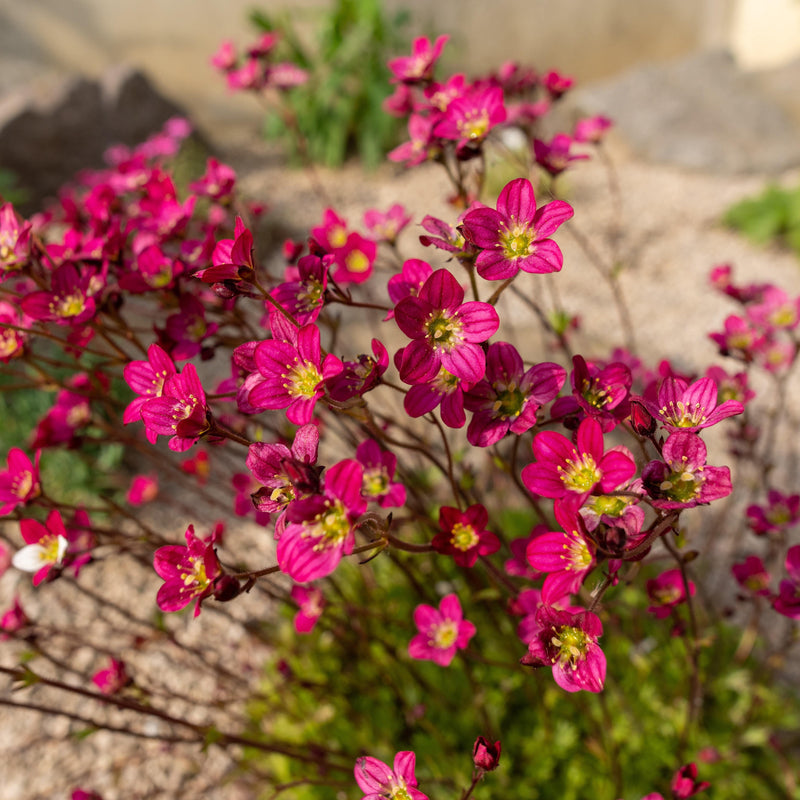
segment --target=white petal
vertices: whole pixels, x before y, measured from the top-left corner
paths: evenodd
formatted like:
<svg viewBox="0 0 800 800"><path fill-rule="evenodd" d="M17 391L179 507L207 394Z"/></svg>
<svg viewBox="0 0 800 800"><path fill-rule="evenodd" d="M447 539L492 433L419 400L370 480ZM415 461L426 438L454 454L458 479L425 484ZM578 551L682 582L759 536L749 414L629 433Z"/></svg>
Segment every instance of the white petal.
<svg viewBox="0 0 800 800"><path fill-rule="evenodd" d="M40 544L30 544L25 546L15 553L12 558L12 563L14 567L22 571L32 573L36 572L46 565L46 550Z"/></svg>
<svg viewBox="0 0 800 800"><path fill-rule="evenodd" d="M68 545L68 540L64 536L58 535L58 550L57 557L55 563L57 564L61 564L64 555L67 549Z"/></svg>

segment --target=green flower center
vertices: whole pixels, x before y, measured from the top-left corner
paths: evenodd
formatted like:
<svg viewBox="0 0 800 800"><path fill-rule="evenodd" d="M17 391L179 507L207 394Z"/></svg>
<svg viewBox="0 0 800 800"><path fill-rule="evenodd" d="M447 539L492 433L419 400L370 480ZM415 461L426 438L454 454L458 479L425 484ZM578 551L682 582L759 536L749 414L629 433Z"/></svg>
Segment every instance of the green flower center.
<svg viewBox="0 0 800 800"><path fill-rule="evenodd" d="M465 552L474 547L478 544L480 540L478 535L474 528L470 525L465 525L459 522L454 525L451 531L451 536L450 543L457 549Z"/></svg>
<svg viewBox="0 0 800 800"><path fill-rule="evenodd" d="M766 512L765 515L769 522L776 526L783 526L790 522L791 516L787 507L783 503L778 503Z"/></svg>
<svg viewBox="0 0 800 800"><path fill-rule="evenodd" d="M776 327L789 327L795 324L797 320L797 315L795 309L790 306L783 306L773 311L769 316L769 322Z"/></svg>
<svg viewBox="0 0 800 800"><path fill-rule="evenodd" d="M203 558L191 556L188 559L191 568L191 572L181 573L181 578L186 587L190 587L194 586L197 590L202 591L209 585L210 581L206 573L205 562Z"/></svg>
<svg viewBox="0 0 800 800"><path fill-rule="evenodd" d="M534 252L534 243L535 235L530 229L528 225L516 223L513 226L501 233L499 239L505 258L511 260L527 257Z"/></svg>
<svg viewBox="0 0 800 800"><path fill-rule="evenodd" d="M433 383L434 388L441 394L449 394L458 386L458 378L442 367L441 367Z"/></svg>
<svg viewBox="0 0 800 800"><path fill-rule="evenodd" d="M321 305L324 292L324 288L321 282L317 281L310 281L302 285L304 286L298 294L298 299L301 309L308 311L312 311Z"/></svg>
<svg viewBox="0 0 800 800"><path fill-rule="evenodd" d="M599 515L605 515L610 517L617 518L621 516L631 501L623 497L607 496L600 496L595 499L591 505L593 511Z"/></svg>
<svg viewBox="0 0 800 800"><path fill-rule="evenodd" d="M433 638L430 644L438 649L445 649L454 645L458 637L458 624L453 620L445 620L433 629Z"/></svg>
<svg viewBox="0 0 800 800"><path fill-rule="evenodd" d="M497 392L497 398L493 405L493 414L495 418L515 418L519 416L525 405L526 398L524 393L518 388L513 381L509 385L495 384L495 389Z"/></svg>
<svg viewBox="0 0 800 800"><path fill-rule="evenodd" d="M270 501L277 502L283 505L287 505L295 499L296 497L293 487L287 483L287 485L274 488L270 495ZM286 478L286 479L288 483L288 478Z"/></svg>
<svg viewBox="0 0 800 800"><path fill-rule="evenodd" d="M391 793L389 796L389 800L412 800L407 790L405 781L401 778L398 778L399 783L395 785L391 788Z"/></svg>
<svg viewBox="0 0 800 800"><path fill-rule="evenodd" d="M283 384L291 396L313 397L316 393L316 388L322 380L322 376L318 370L314 365L307 362L303 362L294 366L289 373L284 376L289 381Z"/></svg>
<svg viewBox="0 0 800 800"><path fill-rule="evenodd" d="M57 305L53 302L49 306L51 313L63 318L69 318L77 316L83 312L85 307L85 297L80 293L75 293L61 298Z"/></svg>
<svg viewBox="0 0 800 800"><path fill-rule="evenodd" d="M600 409L608 403L610 399L608 392L600 388L595 380L584 379L581 390L582 397L594 408Z"/></svg>
<svg viewBox="0 0 800 800"><path fill-rule="evenodd" d="M673 465L673 470L667 479L661 483L659 489L670 499L682 503L689 503L697 497L702 481L693 473L687 469L681 469L679 465Z"/></svg>
<svg viewBox="0 0 800 800"><path fill-rule="evenodd" d="M326 511L319 513L313 520L306 534L319 540L314 546L314 550L318 552L338 545L344 541L351 531L351 525L343 504L338 500L326 500Z"/></svg>
<svg viewBox="0 0 800 800"><path fill-rule="evenodd" d="M566 468L559 466L558 470L562 481L569 491L580 492L589 492L603 476L591 455L587 453L579 455L576 450L575 459L566 459Z"/></svg>
<svg viewBox="0 0 800 800"><path fill-rule="evenodd" d="M566 569L569 570L575 569L578 571L590 569L592 562L592 555L586 542L576 530L573 534L573 538L569 545L565 545L569 555L564 557L568 562Z"/></svg>
<svg viewBox="0 0 800 800"><path fill-rule="evenodd" d="M389 482L387 474L383 467L371 467L364 470L362 488L363 493L371 497L381 497L387 493L389 488Z"/></svg>
<svg viewBox="0 0 800 800"><path fill-rule="evenodd" d="M586 658L590 639L586 633L579 628L568 626L564 626L554 633L550 643L556 648L556 653L553 658L553 664L558 663L563 667L570 666L573 670L577 669L578 663Z"/></svg>
<svg viewBox="0 0 800 800"><path fill-rule="evenodd" d="M652 595L655 602L661 605L670 605L674 604L681 599L682 593L681 588L673 585L656 588L652 591Z"/></svg>
<svg viewBox="0 0 800 800"><path fill-rule="evenodd" d="M483 139L489 131L489 116L487 111L483 109L481 110L472 110L466 113L463 119L458 122L458 130L463 139L478 140Z"/></svg>
<svg viewBox="0 0 800 800"><path fill-rule="evenodd" d="M428 319L425 325L429 342L438 350L449 350L456 346L461 340L461 334L463 326L460 320L456 317L448 317L440 312L433 312Z"/></svg>

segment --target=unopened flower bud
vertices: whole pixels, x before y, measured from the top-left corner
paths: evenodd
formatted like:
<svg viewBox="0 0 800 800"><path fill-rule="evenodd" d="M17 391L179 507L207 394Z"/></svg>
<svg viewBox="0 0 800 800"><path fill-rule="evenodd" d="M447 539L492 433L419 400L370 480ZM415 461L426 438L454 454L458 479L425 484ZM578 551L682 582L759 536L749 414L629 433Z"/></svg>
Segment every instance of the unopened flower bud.
<svg viewBox="0 0 800 800"><path fill-rule="evenodd" d="M684 800L695 795L709 787L711 785L706 781L697 781L697 769L695 763L691 763L680 768L673 778L671 786L672 796L674 800Z"/></svg>
<svg viewBox="0 0 800 800"><path fill-rule="evenodd" d="M476 767L485 771L492 771L498 767L501 750L501 742L497 741L493 744L484 737L480 735L475 742L473 750L473 761Z"/></svg>
<svg viewBox="0 0 800 800"><path fill-rule="evenodd" d="M637 434L644 437L648 437L652 436L656 428L656 422L652 415L650 414L641 402L632 399L631 403L630 420L631 426Z"/></svg>
<svg viewBox="0 0 800 800"><path fill-rule="evenodd" d="M215 582L214 597L217 601L226 602L231 600L238 596L241 590L241 586L237 578L230 575L223 575Z"/></svg>

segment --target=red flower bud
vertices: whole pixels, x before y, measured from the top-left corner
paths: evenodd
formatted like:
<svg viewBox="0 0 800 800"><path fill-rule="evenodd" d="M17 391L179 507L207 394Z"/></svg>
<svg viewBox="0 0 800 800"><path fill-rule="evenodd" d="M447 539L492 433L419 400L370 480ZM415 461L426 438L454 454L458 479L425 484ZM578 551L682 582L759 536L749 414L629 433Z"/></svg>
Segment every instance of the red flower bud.
<svg viewBox="0 0 800 800"><path fill-rule="evenodd" d="M680 768L673 778L671 788L673 800L683 800L691 797L708 788L711 784L706 781L697 781L697 767L693 762Z"/></svg>
<svg viewBox="0 0 800 800"><path fill-rule="evenodd" d="M485 771L492 771L498 767L501 750L501 742L498 741L493 744L484 737L480 735L475 742L473 750L473 761L476 767Z"/></svg>

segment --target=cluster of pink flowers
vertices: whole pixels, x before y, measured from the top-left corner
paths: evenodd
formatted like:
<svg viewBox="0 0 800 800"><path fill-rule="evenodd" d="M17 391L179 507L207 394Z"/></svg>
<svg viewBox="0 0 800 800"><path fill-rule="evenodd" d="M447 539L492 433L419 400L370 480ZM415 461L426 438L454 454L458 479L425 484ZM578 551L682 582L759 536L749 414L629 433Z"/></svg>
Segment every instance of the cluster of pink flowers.
<svg viewBox="0 0 800 800"><path fill-rule="evenodd" d="M769 372L783 373L790 369L796 358L797 350L792 333L800 323L800 298L790 296L774 284L759 284L737 285L732 280L733 270L731 265L725 264L713 268L710 279L713 287L742 306L742 313L730 315L725 319L723 331L711 333L710 337L717 345L722 354L733 357L746 364L755 363Z"/></svg>
<svg viewBox="0 0 800 800"><path fill-rule="evenodd" d="M435 69L449 36L439 36L434 43L424 36L414 40L411 55L399 57L389 62L396 90L383 104L388 113L408 118L409 140L391 152L388 158L411 167L430 160L441 160L454 156L459 163L481 156L485 143L499 127L514 126L529 135L531 159L554 177L562 172L574 161L589 158L588 154L574 151L575 146L598 143L612 123L603 116L579 120L572 135L561 132L548 141L535 136L539 122L573 85L572 79L553 71L539 76L531 69L508 61L495 73L470 81L460 72L442 83L435 80ZM458 199L466 205L475 198L461 191Z"/></svg>
<svg viewBox="0 0 800 800"><path fill-rule="evenodd" d="M280 41L280 36L274 32L267 32L247 48L243 54L237 53L233 42L229 40L223 42L211 60L211 65L225 75L229 88L233 90L246 90L260 92L268 89L285 90L305 83L308 79L308 73L292 61L278 60L276 56L276 47Z"/></svg>
<svg viewBox="0 0 800 800"><path fill-rule="evenodd" d="M265 576L281 572L274 592L291 607L295 633L308 634L342 623L334 607L340 564L381 555L425 555L446 578L423 587L439 606L415 602L400 657L447 667L478 654L480 612L468 594L484 569L507 595L522 665L546 669L565 692L602 692L609 665L602 647L605 590L634 577L635 566L680 531L681 513L727 498L733 487L730 467L717 465L705 437L718 424L734 431L739 454L752 442L745 412L753 397L746 369L755 364L780 378L795 361L800 304L773 285L734 286L727 266L714 270L713 284L743 306L712 338L746 370L685 374L667 360L651 370L622 349L605 358L572 357L539 363L508 340L501 302L506 287L562 270L564 255L553 237L574 211L563 199L541 203L542 188L526 176L509 181L489 206L468 190L463 163L480 157L498 126L513 124L525 130L533 163L554 177L587 155L574 146L598 144L611 122L602 117L579 121L573 136L535 137L538 120L573 84L555 71L541 76L512 64L472 83L459 74L440 84L433 76L447 38L415 40L412 54L391 61L395 90L386 106L409 119L410 140L389 156L410 165L431 159L445 163L454 179L461 216L452 222L424 216L420 242L447 264L401 256L397 240L413 219L402 205L366 211L361 232L330 207L305 241L285 243L282 265L268 270L256 255L255 208L234 204L236 174L214 158L182 197L165 165L190 132L178 119L140 148L111 150L107 169L84 174L51 210L23 222L8 203L0 209L0 359L10 365L32 357L37 332L55 331L82 370L59 382L52 406L37 426L28 452L13 447L0 477L0 515L19 519L22 545L8 560L38 587L89 562L98 536L114 537L79 510L65 518L44 493L39 469L41 452L108 435L121 418L128 443L139 434L169 457L208 442L179 465L204 488L216 446L238 446L247 471L230 469L230 509L239 519L252 514L272 541L275 564L252 570L223 556L222 523L202 537L187 520L182 543L158 544L152 566L162 582L154 600L166 613L238 597ZM743 596L791 619L800 619L800 545L788 540L800 517L800 495L773 490L745 511L751 530L786 560L777 591L762 559L752 554L732 568ZM240 60L227 42L213 60L235 89L285 89L305 79L303 72L275 58L277 38L267 33ZM417 787L414 752L401 751L391 767L370 755L357 759L354 774L365 800L427 800ZM671 620L676 633L699 595L687 559L676 554L676 567L643 578L651 620ZM497 479L497 497L511 484L535 511L537 522L528 535L508 543L499 509L489 503ZM344 338L340 308L379 311L387 335L356 345ZM92 678L98 692L113 697L131 684L125 661L112 657ZM126 503L136 507L170 491L155 473L142 473L129 486ZM473 755L477 780L498 764L501 744L479 736ZM30 622L18 598L0 621L3 635L25 635ZM690 764L674 776L672 798L689 797L705 788ZM112 367L117 367L134 397L115 405ZM204 362L231 355L214 383ZM126 315L137 301L150 311L131 326ZM416 424L382 406L391 395ZM417 432L430 423L440 449ZM100 366L80 361L85 352L105 357ZM44 522L26 516L36 506L49 512ZM489 478L474 459L498 468Z"/></svg>

